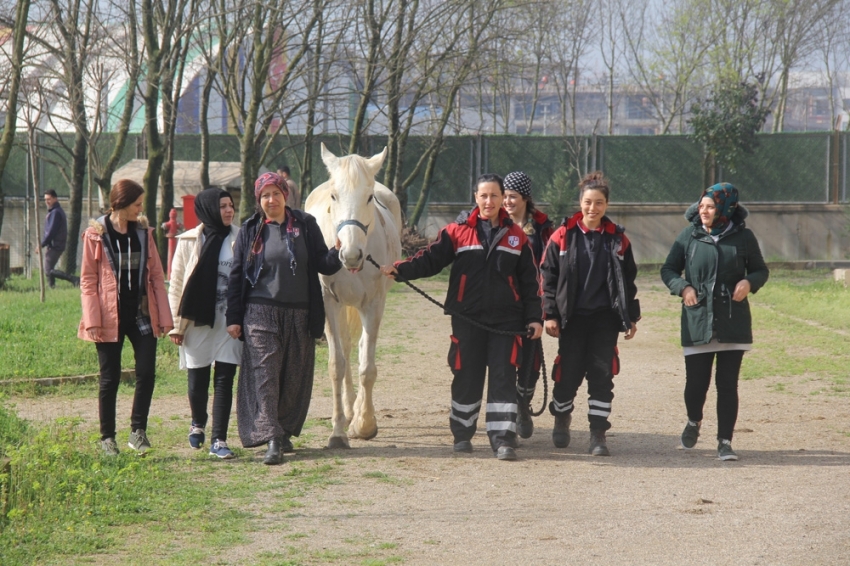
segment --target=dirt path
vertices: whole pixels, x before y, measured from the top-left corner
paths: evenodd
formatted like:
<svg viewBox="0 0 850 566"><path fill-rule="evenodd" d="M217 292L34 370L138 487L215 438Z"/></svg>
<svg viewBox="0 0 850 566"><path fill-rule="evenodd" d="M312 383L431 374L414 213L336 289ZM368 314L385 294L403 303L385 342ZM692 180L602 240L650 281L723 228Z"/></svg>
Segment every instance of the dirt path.
<svg viewBox="0 0 850 566"><path fill-rule="evenodd" d="M716 460L714 393L709 396L701 441L693 451L677 450L678 436L684 423L683 362L677 342L678 320L662 313L678 310L674 299L651 277L638 281L645 318L634 341L620 343L622 371L616 382L612 430L609 434L610 459L586 456L585 388L579 392L570 448L554 449L550 438L552 419L547 413L535 419L535 435L521 444L519 462L499 462L493 457L483 430L477 434L472 455L453 455L448 420L450 373L444 361L448 342L448 318L415 294L402 292L392 294L379 345L379 381L375 388L380 430L375 441L352 441L352 450L339 453L335 484L317 490L298 512L269 513L263 522L276 527L252 534L252 543L232 550L225 560L248 564L258 552L278 553L287 548L311 564L337 561L326 558L368 546L378 556L393 556L408 565L466 564L850 564L850 408L846 397L806 394L812 383L783 377L784 394L772 387L781 380L765 379L740 383L741 407L734 445L742 459L736 463ZM97 420L90 402L37 399L19 405L21 415L38 419L61 413ZM330 389L321 367L310 416L323 419L330 415ZM187 414L184 398L155 398L153 412L164 419ZM290 460L305 463L327 456L325 436L316 436ZM547 338L544 347L550 364L556 352L556 341ZM426 287L441 298L443 285L429 282ZM285 533L307 535L285 539Z"/></svg>

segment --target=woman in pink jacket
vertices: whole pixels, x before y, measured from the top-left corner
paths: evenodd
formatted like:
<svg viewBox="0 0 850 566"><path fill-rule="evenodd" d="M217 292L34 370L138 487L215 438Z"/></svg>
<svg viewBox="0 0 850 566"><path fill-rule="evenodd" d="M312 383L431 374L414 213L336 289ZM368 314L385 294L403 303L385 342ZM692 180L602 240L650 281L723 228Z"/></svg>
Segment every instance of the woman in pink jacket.
<svg viewBox="0 0 850 566"><path fill-rule="evenodd" d="M99 411L102 448L107 455L117 455L119 451L116 441L116 400L120 379L122 350L125 337L129 339L134 349L136 381L128 445L142 455L151 447L146 435L147 421L154 387L157 338L168 333L173 326L164 280L162 265L153 238L153 231L141 217L144 189L132 180L122 179L113 185L110 194L110 210L106 215L92 221L82 236L83 250L80 283L82 306L82 317L77 336L84 340L95 342L100 366Z"/></svg>

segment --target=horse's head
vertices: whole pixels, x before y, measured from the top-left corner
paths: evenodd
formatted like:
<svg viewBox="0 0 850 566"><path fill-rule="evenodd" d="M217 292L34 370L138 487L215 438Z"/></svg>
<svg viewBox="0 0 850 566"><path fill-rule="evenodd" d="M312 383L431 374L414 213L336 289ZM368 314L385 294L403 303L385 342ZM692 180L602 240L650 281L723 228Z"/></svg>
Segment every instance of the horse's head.
<svg viewBox="0 0 850 566"><path fill-rule="evenodd" d="M367 159L356 155L341 157L334 156L322 143L321 154L330 176L330 197L329 214L341 245L339 256L345 268L355 272L362 269L366 255L367 236L370 230L375 229L376 214L374 190L375 177L382 166L387 149Z"/></svg>

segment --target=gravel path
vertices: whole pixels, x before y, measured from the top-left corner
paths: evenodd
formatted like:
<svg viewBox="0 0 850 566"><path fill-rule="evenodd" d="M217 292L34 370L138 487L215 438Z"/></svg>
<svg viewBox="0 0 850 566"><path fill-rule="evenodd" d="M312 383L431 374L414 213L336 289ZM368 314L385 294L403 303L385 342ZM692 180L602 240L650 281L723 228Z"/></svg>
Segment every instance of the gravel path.
<svg viewBox="0 0 850 566"><path fill-rule="evenodd" d="M553 418L547 413L535 419L534 437L521 443L518 462L497 462L482 430L475 436L473 455L453 455L448 420L450 373L445 363L450 320L416 294L404 291L392 294L379 345L379 378L375 389L380 431L373 441L352 440L352 450L340 452L334 485L315 490L298 512L268 513L269 530L253 533L251 543L234 549L225 560L247 564L260 552L294 552L310 565L338 561L326 557L367 547L369 556L394 557L409 565L462 564L850 564L850 408L847 397L806 394L818 384L807 377L747 381L740 383L741 407L734 443L740 462L721 462L716 459L714 393L710 392L701 441L692 452L676 449L685 418L682 396L684 365L677 342L678 318L654 314L679 310L675 300L653 278L641 277L639 297L646 315L634 340L620 343L622 372L616 379L609 458L588 457L584 387L579 393L570 448L554 449L550 436ZM96 421L95 403L45 398L22 402L18 412L33 419L73 413ZM332 413L325 368L320 368L310 416L324 419ZM167 418L188 413L183 397L155 398L153 412ZM327 456L322 435L289 460L305 463ZM550 365L555 356L556 342L546 337L544 347ZM441 299L445 285L426 282L425 287ZM283 540L285 533L301 533L308 536ZM122 398L121 414L128 414L128 399ZM539 407L543 388L539 386L534 408ZM773 390L781 380L785 392Z"/></svg>

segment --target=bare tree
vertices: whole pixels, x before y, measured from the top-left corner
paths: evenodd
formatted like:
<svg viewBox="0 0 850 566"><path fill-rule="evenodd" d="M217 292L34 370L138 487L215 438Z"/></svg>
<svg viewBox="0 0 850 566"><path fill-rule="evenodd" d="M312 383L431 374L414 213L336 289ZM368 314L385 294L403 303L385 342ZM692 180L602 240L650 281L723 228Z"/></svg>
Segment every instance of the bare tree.
<svg viewBox="0 0 850 566"><path fill-rule="evenodd" d="M12 149L16 132L18 100L25 54L25 38L30 6L30 0L18 0L15 6L14 19L7 22L11 28L13 39L10 57L10 80L7 88L3 94L7 101L6 106L6 117L0 142L0 177L1 179ZM0 229L2 229L5 208L4 204L5 198L2 182L0 182Z"/></svg>
<svg viewBox="0 0 850 566"><path fill-rule="evenodd" d="M417 225L424 211L429 198L431 181L434 175L436 164L443 146L446 128L455 110L455 102L461 90L467 83L483 48L500 36L501 30L491 24L498 14L510 6L503 0L470 0L462 4L461 8L454 14L442 35L443 39L461 38L461 43L452 45L451 49L445 50L446 44L439 40L435 42L434 48L438 53L442 50L451 52L454 56L445 59L438 72L434 72L435 87L431 96L436 99L435 106L441 107L441 113L432 126L431 143L424 153L427 157L419 197L407 223L409 227Z"/></svg>
<svg viewBox="0 0 850 566"><path fill-rule="evenodd" d="M130 128L136 107L136 96L141 70L138 40L136 2L129 2L125 5L113 4L109 6L111 13L102 19L103 30L101 48L92 56L96 61L89 75L91 83L95 86L94 118L90 129L91 137L89 142L90 156L89 162L90 178L99 188L99 202L108 203L112 184L112 175L119 166L129 135ZM103 134L112 135L109 150L102 156L98 142ZM108 95L114 90L118 93L113 102Z"/></svg>
<svg viewBox="0 0 850 566"><path fill-rule="evenodd" d="M816 49L818 42L823 36L825 28L825 19L840 0L772 0L774 29L771 34L775 39L778 47L779 69L780 74L778 87L779 91L776 109L774 115L773 132L783 132L788 96L789 76L792 68Z"/></svg>
<svg viewBox="0 0 850 566"><path fill-rule="evenodd" d="M570 3L565 10L558 12L553 26L557 31L551 36L548 48L552 79L550 83L553 87L559 99L561 127L565 151L573 171L582 172L584 168L584 157L585 140L579 128L577 99L584 59L590 46L589 22L592 15L590 0L577 0Z"/></svg>
<svg viewBox="0 0 850 566"><path fill-rule="evenodd" d="M630 0L600 0L597 5L597 15L600 31L597 38L599 43L599 52L605 72L605 80L607 123L606 131L610 135L614 133L617 87L619 81L617 78L620 72L620 66L624 51L625 31L618 14L630 12L629 6Z"/></svg>
<svg viewBox="0 0 850 566"><path fill-rule="evenodd" d="M159 122L160 117L159 109L163 88L169 89L173 83L175 74L178 69L175 54L179 53L188 33L188 28L194 20L194 15L190 8L194 7L194 0L141 0L141 27L143 34L145 49L144 63L145 69L145 83L142 98L144 106L145 122L144 130L148 163L143 182L145 193L145 211L150 218L156 218L156 204L161 173L166 157L166 142L160 133ZM157 232L160 251L164 248L160 232ZM172 203L162 200L162 208L166 208Z"/></svg>
<svg viewBox="0 0 850 566"><path fill-rule="evenodd" d="M86 97L86 73L90 60L90 55L98 39L97 0L47 0L45 9L50 25L36 28L30 36L48 55L39 58L35 72L49 81L55 81L56 86L50 89L52 111L47 115L49 127L44 130L50 141L54 163L70 188L68 219L68 239L65 256L65 271L73 274L76 270L77 254L82 217L82 206L85 189L84 184L88 161L89 125L89 110ZM69 126L73 131L72 143L68 143L64 135Z"/></svg>
<svg viewBox="0 0 850 566"><path fill-rule="evenodd" d="M643 0L643 3L634 3L628 11L623 4L619 14L626 40L627 66L630 77L641 93L646 95L656 117L660 124L659 133L670 133L674 123L678 123L678 132L685 130L684 116L701 88L701 76L708 63L707 53L715 43L714 31L705 25L711 15L711 7L700 0L661 0L657 11L651 14L649 1Z"/></svg>
<svg viewBox="0 0 850 566"><path fill-rule="evenodd" d="M253 212L255 203L253 189L253 183L260 165L269 157L282 125L303 107L304 99L291 99L292 105L284 104L295 83L303 78L306 71L305 58L311 48L314 31L326 2L307 0L292 2L281 0L271 3L253 3L237 0L229 12L233 14L228 18L222 10L216 21L220 49L226 49L221 68L216 70L220 75L232 128L240 142L240 154L242 181L240 208L240 218L245 219ZM286 55L286 66L279 64Z"/></svg>
<svg viewBox="0 0 850 566"><path fill-rule="evenodd" d="M823 32L818 41L818 49L829 91L830 116L835 117L841 113L850 110L845 106L843 97L837 93L849 86L846 76L850 70L850 2L844 0L836 4L824 20ZM850 127L850 124L845 124L845 128Z"/></svg>

